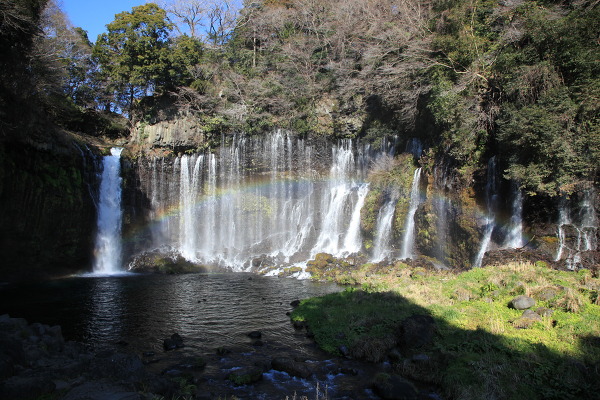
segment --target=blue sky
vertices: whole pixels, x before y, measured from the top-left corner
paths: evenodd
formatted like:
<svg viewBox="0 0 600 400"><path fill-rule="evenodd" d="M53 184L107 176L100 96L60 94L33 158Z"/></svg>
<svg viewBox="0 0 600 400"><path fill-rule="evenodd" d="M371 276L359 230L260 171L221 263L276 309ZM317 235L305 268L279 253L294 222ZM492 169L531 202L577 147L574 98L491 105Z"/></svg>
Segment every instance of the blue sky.
<svg viewBox="0 0 600 400"><path fill-rule="evenodd" d="M62 6L62 10L68 15L71 22L75 27L80 27L87 31L89 39L93 42L95 42L99 34L106 32L106 25L113 21L115 15L123 11L131 11L132 8L146 3L146 0L61 0Z"/></svg>

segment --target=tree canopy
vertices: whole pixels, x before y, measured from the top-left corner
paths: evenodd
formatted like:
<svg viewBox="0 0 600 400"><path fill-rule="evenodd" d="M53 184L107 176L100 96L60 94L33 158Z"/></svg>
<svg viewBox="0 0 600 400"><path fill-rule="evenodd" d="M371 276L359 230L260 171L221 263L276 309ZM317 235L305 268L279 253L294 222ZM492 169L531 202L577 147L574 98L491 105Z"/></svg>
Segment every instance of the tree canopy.
<svg viewBox="0 0 600 400"><path fill-rule="evenodd" d="M254 135L276 128L288 128L300 134L361 138L375 142L393 134L406 141L416 137L429 149L428 159L449 158L456 172L468 183L485 167L487 159L496 154L505 174L530 193L557 196L597 183L600 166L600 42L600 4L594 0L571 2L547 0L521 0L502 3L490 0L279 0L245 1L242 8L239 1L189 0L164 0L160 6L152 2L118 14L92 47L83 31L73 28L53 1L20 0L0 3L0 42L3 96L42 93L62 101L46 101L50 110L60 103L71 119L78 109L113 110L130 116L138 108L137 118L152 118L160 101L139 100L168 97L175 106L196 114L206 132L244 131Z"/></svg>
<svg viewBox="0 0 600 400"><path fill-rule="evenodd" d="M166 12L153 3L149 3L144 5L133 8L131 12L123 12L116 15L114 21L107 25L108 32L99 36L95 46L93 54L101 68L101 77L106 83L106 87L114 96L115 104L129 112L133 104L134 99L160 92L169 82L168 75L168 63L169 35L173 27L166 19Z"/></svg>

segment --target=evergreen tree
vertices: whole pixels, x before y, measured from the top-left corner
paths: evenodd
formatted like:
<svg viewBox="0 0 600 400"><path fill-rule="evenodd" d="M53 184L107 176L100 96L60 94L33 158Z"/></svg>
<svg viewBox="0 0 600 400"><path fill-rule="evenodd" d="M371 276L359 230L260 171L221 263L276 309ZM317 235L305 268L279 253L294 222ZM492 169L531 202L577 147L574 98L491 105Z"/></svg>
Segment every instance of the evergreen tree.
<svg viewBox="0 0 600 400"><path fill-rule="evenodd" d="M100 77L104 82L109 93L113 95L113 104L106 104L107 109L110 105L129 114L135 100L144 96L161 92L169 82L169 68L168 57L170 41L169 36L173 26L167 21L165 11L152 2L144 5L133 8L131 12L123 12L116 15L114 21L107 25L108 32L99 36L94 49L93 54L100 66L101 70Z"/></svg>

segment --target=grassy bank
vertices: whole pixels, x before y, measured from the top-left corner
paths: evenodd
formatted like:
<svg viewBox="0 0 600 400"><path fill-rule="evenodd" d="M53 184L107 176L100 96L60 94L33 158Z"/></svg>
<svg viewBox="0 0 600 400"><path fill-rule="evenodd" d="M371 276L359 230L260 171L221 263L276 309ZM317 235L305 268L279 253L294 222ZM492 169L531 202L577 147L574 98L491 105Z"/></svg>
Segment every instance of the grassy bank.
<svg viewBox="0 0 600 400"><path fill-rule="evenodd" d="M569 399L595 398L600 391L600 280L589 271L567 272L549 269L542 264L516 263L500 267L475 269L458 274L409 268L401 263L385 268L370 264L345 269L331 278L339 282L355 284L343 292L305 300L292 314L293 321L304 321L320 346L326 351L375 362L392 361L396 373L420 381L439 385L445 397L461 399ZM530 296L536 303L527 311L512 308L511 301L518 295Z"/></svg>

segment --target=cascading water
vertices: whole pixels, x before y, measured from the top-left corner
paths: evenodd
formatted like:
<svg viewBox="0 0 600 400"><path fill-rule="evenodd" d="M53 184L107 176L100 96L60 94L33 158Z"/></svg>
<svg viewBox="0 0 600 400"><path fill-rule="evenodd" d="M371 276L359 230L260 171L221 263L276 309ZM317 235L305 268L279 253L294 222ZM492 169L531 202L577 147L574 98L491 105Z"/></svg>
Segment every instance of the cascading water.
<svg viewBox="0 0 600 400"><path fill-rule="evenodd" d="M423 146L421 142L418 138L411 138L407 143L406 147L405 152L406 153L412 154L415 159L419 159L421 156L423 152Z"/></svg>
<svg viewBox="0 0 600 400"><path fill-rule="evenodd" d="M402 243L402 249L400 257L402 259L406 259L414 257L415 234L414 235L415 225L414 216L421 202L420 189L420 184L421 168L417 168L414 173L411 189L409 207L404 228L405 231Z"/></svg>
<svg viewBox="0 0 600 400"><path fill-rule="evenodd" d="M391 252L390 246L393 218L395 211L396 204L398 200L398 195L394 193L389 196L389 197L382 208L379 211L376 227L376 234L373 246L373 254L371 260L373 262L379 262L390 256Z"/></svg>
<svg viewBox="0 0 600 400"><path fill-rule="evenodd" d="M344 146L338 147L333 149L333 165L330 172L330 182L328 191L329 195L323 198L321 209L326 211L322 224L322 228L318 237L317 242L312 250L312 255L322 252L336 254L340 252L341 248L340 240L344 224L346 219L344 212L349 199L352 193L352 183L349 179L354 168L354 153L349 141Z"/></svg>
<svg viewBox="0 0 600 400"><path fill-rule="evenodd" d="M514 249L523 247L523 232L522 223L523 201L522 192L517 184L513 182L513 191L512 214L508 233L504 247Z"/></svg>
<svg viewBox="0 0 600 400"><path fill-rule="evenodd" d="M598 221L593 205L595 196L595 192L592 190L588 190L585 194L581 205L580 214L581 227L580 230L580 239L581 243L580 248L583 251L589 251L596 250L598 246L597 238L598 226Z"/></svg>
<svg viewBox="0 0 600 400"><path fill-rule="evenodd" d="M452 204L445 195L449 188L449 166L446 162L440 165L436 165L434 169L434 181L436 194L432 199L432 207L436 218L435 225L437 236L434 247L434 256L439 262L437 265L438 268L444 268L448 253L447 248L449 232L448 222L452 217L451 212L452 208Z"/></svg>
<svg viewBox="0 0 600 400"><path fill-rule="evenodd" d="M346 139L335 145L309 142L280 131L266 138L234 137L232 144L224 144L214 153L179 156L173 163L167 159L155 161L148 166L157 169L149 172L142 180L142 190L149 193L152 209L149 214L162 222L153 224L152 239L145 250L175 251L191 261L206 264L224 266L240 271L253 267L288 266L305 261L320 252L327 252L337 256L346 256L361 250L360 213L369 189L365 180L367 168L378 155L389 152L389 146L375 151ZM162 219L168 210L170 216Z"/></svg>
<svg viewBox="0 0 600 400"><path fill-rule="evenodd" d="M484 223L485 228L480 248L474 261L474 267L480 267L482 263L485 253L488 249L495 226L495 213L497 197L497 170L496 157L494 156L488 160L486 189L485 190L487 214Z"/></svg>
<svg viewBox="0 0 600 400"><path fill-rule="evenodd" d="M360 214L369 190L369 184L361 184L357 189L358 199L354 208L346 236L344 240L342 251L341 250L342 255L348 255L358 253L362 247L362 240L360 230Z"/></svg>
<svg viewBox="0 0 600 400"><path fill-rule="evenodd" d="M580 208L575 214L566 199L562 199L559 208L558 235L558 246L557 253L555 257L556 262L564 260L565 264L568 269L573 270L584 267L581 260L581 253L587 251L596 251L598 246L597 240L598 228L599 230L596 214L593 207L595 192L591 190L587 190L584 194L579 204L573 206Z"/></svg>
<svg viewBox="0 0 600 400"><path fill-rule="evenodd" d="M181 255L187 259L195 261L196 257L197 241L196 232L198 223L196 201L198 192L199 174L203 159L203 155L197 156L191 156L183 155L180 160L181 175L180 190L180 204L181 214L180 233L181 243L180 251ZM195 166L190 173L191 165Z"/></svg>
<svg viewBox="0 0 600 400"><path fill-rule="evenodd" d="M122 249L121 234L122 215L121 204L121 189L120 164L121 148L111 148L111 155L103 157L103 170L101 178L100 191L100 196L98 208L98 229L95 247L95 255L94 272L102 274L113 274L121 271L121 253Z"/></svg>
<svg viewBox="0 0 600 400"><path fill-rule="evenodd" d="M558 240L559 240L557 252L555 259L555 261L559 261L562 257L563 253L565 249L565 226L570 224L569 211L568 207L565 200L561 198L561 203L559 209L558 234Z"/></svg>

